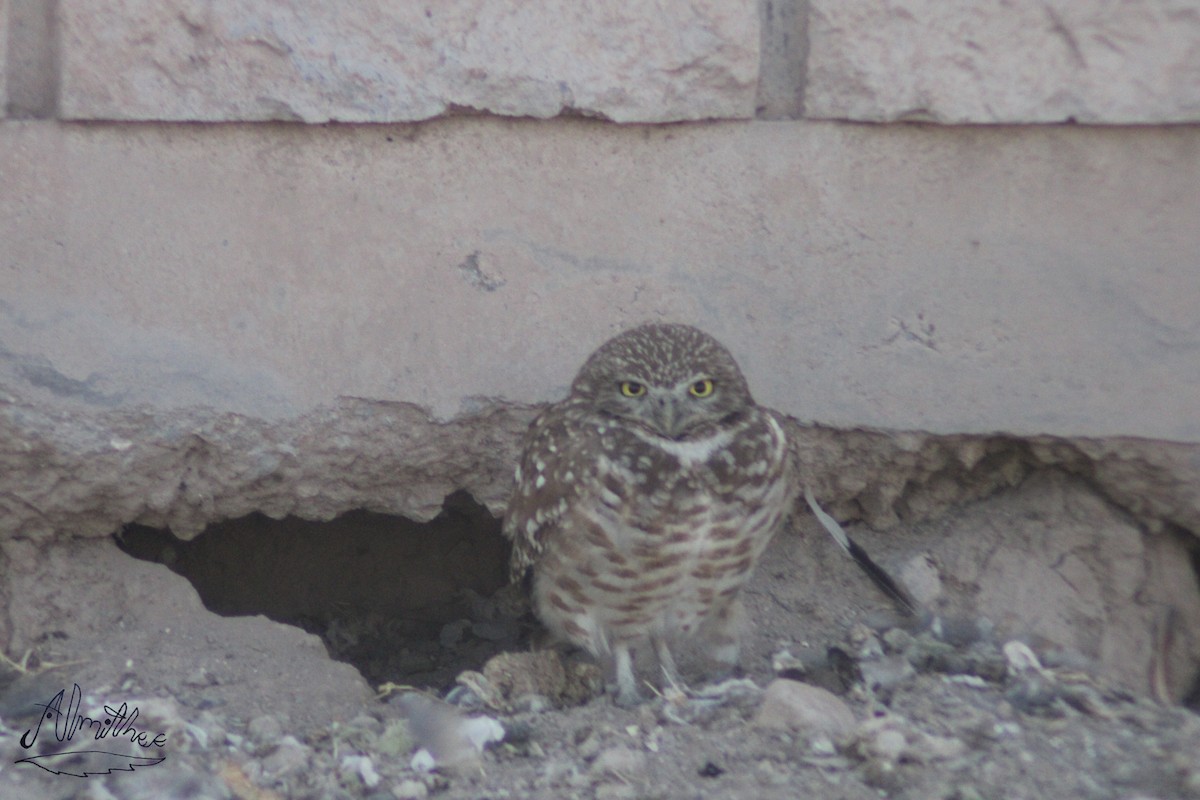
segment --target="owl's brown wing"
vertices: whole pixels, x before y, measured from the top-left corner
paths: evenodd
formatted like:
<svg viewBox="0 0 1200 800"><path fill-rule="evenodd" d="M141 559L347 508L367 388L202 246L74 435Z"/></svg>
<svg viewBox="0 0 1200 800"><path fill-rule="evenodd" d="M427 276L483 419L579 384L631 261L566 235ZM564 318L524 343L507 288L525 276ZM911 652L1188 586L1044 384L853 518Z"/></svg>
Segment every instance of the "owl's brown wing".
<svg viewBox="0 0 1200 800"><path fill-rule="evenodd" d="M545 410L531 425L516 475L516 489L504 519L503 533L513 544L509 573L514 581L520 581L537 560L547 539L574 505L594 493L600 474L602 459L597 458L600 437L594 427L580 420L580 412L565 403Z"/></svg>

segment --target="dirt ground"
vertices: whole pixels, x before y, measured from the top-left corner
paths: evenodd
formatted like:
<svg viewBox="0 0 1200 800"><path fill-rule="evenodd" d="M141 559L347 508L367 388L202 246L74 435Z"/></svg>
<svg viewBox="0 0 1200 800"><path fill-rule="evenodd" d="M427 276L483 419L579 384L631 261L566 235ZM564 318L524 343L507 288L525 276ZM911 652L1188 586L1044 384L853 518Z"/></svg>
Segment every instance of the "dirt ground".
<svg viewBox="0 0 1200 800"><path fill-rule="evenodd" d="M879 563L905 580L943 623L903 621L882 594L807 515L801 515L773 544L745 595L751 623L745 637L743 678L714 686L704 681L702 653L682 660L690 687L666 687L637 709L619 709L602 693L574 706L556 707L561 694L587 694L596 674L574 655L532 696L501 682L537 682L539 675L515 675L527 666L563 663L528 658L527 630L504 616L501 602L471 597L457 620L416 624L371 617L310 619L307 631L259 616L225 617L209 612L190 583L161 564L134 559L112 540L80 540L47 548L10 540L3 547L14 647L0 671L0 798L537 798L1048 798L1200 798L1200 716L1185 706L1154 700L1155 685L1195 686L1186 637L1195 635L1195 572L1187 557L1164 557L1172 533L1142 530L1074 479L1037 473L1019 487L935 520L878 532L858 525L848 530ZM68 749L132 748L126 736L97 740L84 728L62 743L46 725L30 747L21 746L47 706L64 711L74 684L81 686L80 714L104 719L103 706L137 708L136 729L165 734L165 744L140 751L150 762L129 771L79 777L70 774L112 765L95 755L16 763ZM1169 616L1156 615L1156 590L1174 592ZM497 653L510 653L508 669L478 674ZM416 688L376 694L384 681ZM1085 533L1112 550L1077 545Z"/></svg>

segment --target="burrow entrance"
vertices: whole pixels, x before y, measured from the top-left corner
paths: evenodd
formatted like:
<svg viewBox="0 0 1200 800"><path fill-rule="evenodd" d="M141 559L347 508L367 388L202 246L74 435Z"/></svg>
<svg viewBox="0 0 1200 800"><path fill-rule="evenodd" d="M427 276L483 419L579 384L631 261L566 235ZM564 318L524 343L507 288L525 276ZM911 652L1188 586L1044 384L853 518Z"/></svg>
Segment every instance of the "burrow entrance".
<svg viewBox="0 0 1200 800"><path fill-rule="evenodd" d="M289 517L279 521L258 513L212 525L191 541L182 541L166 530L127 524L116 537L120 547L134 557L163 564L190 581L209 610L225 616L261 614L320 636L333 658L353 664L373 686L391 682L441 690L451 685L459 671L478 668L494 653L518 647L523 633L521 619L497 592L507 584L508 544L499 531L501 522L464 491L446 497L441 513L428 523L362 510L350 511L326 523Z"/></svg>

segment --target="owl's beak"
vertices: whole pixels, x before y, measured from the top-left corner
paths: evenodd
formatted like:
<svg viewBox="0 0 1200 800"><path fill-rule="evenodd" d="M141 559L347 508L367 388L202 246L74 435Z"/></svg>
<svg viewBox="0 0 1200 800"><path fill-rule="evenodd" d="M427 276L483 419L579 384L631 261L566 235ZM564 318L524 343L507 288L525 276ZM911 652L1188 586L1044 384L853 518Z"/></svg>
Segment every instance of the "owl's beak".
<svg viewBox="0 0 1200 800"><path fill-rule="evenodd" d="M680 413L673 397L667 396L660 396L654 400L653 409L653 418L660 433L666 437L674 439L679 437L683 432L685 419Z"/></svg>

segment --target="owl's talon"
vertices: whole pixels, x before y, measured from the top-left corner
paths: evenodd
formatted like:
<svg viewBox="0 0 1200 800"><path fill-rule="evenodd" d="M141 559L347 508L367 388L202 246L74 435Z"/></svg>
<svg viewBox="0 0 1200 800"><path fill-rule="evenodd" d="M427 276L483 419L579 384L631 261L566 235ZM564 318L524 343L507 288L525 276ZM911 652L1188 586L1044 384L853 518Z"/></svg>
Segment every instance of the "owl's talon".
<svg viewBox="0 0 1200 800"><path fill-rule="evenodd" d="M615 706L624 709L630 709L638 707L644 702L644 698L637 690L625 691L618 689L613 697L613 702Z"/></svg>

